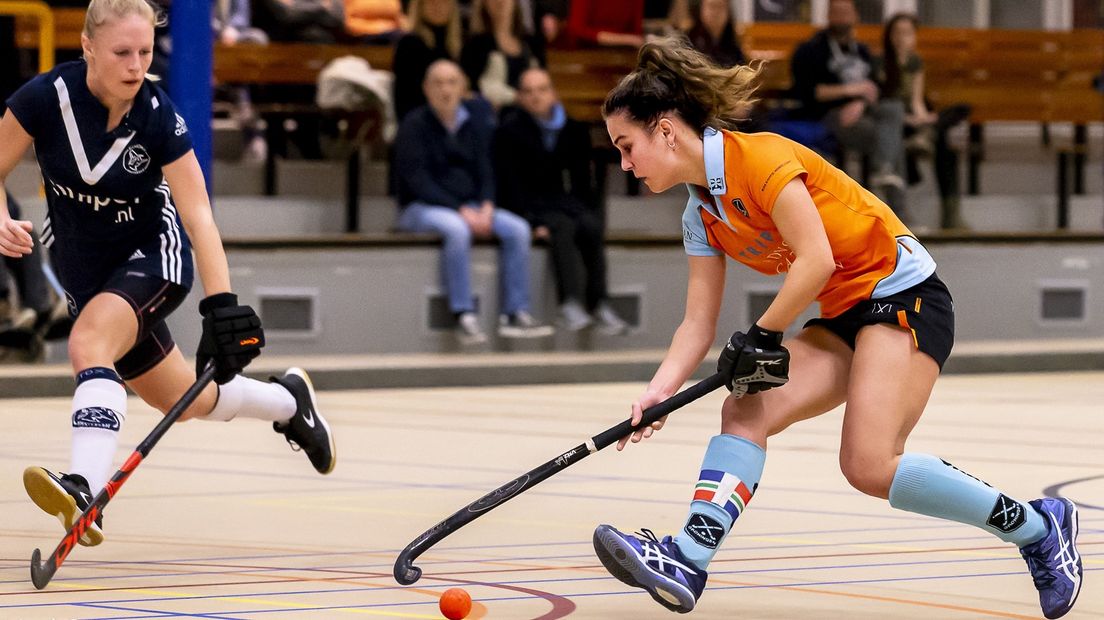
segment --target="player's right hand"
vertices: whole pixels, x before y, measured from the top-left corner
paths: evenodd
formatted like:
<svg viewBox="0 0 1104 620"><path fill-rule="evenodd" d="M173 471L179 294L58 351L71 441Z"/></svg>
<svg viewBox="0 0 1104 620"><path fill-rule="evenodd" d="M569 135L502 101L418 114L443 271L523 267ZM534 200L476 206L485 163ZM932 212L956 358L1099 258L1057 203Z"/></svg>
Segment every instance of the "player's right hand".
<svg viewBox="0 0 1104 620"><path fill-rule="evenodd" d="M754 324L747 332L735 332L722 350L717 366L717 372L725 376L727 389L739 396L748 393L755 393L784 385L788 380L789 352L781 343L783 333L764 329Z"/></svg>
<svg viewBox="0 0 1104 620"><path fill-rule="evenodd" d="M631 422L634 426L642 420L644 410L669 398L673 394L665 394L657 391L647 390L632 406ZM630 435L623 437L618 441L617 448L620 452L630 441L636 443L651 436L656 431L660 430L666 422L666 415L651 425L638 430Z"/></svg>
<svg viewBox="0 0 1104 620"><path fill-rule="evenodd" d="M214 379L219 385L228 382L243 370L260 352L265 343L263 330L259 318L250 306L238 304L237 296L231 293L218 293L202 300L199 305L200 312L203 316L202 333L197 355L197 375L201 373L209 362L214 364L216 371Z"/></svg>
<svg viewBox="0 0 1104 620"><path fill-rule="evenodd" d="M29 221L6 218L0 224L0 254L14 258L19 258L33 251L33 239L31 235L34 225Z"/></svg>

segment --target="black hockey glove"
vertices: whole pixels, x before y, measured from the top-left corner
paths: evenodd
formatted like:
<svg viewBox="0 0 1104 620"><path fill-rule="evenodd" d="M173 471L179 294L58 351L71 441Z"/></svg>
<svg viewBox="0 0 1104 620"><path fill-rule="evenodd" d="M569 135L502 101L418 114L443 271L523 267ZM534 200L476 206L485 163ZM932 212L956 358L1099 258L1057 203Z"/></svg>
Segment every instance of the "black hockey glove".
<svg viewBox="0 0 1104 620"><path fill-rule="evenodd" d="M736 394L755 393L783 385L788 381L789 351L781 345L782 333L764 329L754 324L746 334L742 332L735 332L723 349L718 361L717 371L726 377L726 387Z"/></svg>
<svg viewBox="0 0 1104 620"><path fill-rule="evenodd" d="M198 376L210 360L216 368L215 381L220 384L228 382L244 369L260 352L265 343L260 319L250 306L238 304L237 296L231 293L218 293L201 300L199 310L203 317L201 338L196 358Z"/></svg>

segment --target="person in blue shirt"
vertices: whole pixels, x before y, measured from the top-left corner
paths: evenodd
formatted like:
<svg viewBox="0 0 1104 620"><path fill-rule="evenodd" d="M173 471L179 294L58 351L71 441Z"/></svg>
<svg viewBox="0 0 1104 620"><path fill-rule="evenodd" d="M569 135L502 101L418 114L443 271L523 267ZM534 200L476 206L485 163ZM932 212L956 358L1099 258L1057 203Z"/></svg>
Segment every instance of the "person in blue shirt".
<svg viewBox="0 0 1104 620"><path fill-rule="evenodd" d="M48 249L75 322L69 340L69 356L77 383L72 403L72 461L67 475L32 466L24 472L24 485L34 502L69 528L108 480L121 426L126 418L126 386L162 413L174 405L209 362L215 366L215 385L208 385L182 417L224 421L240 416L267 420L295 447L301 447L320 474L333 470L336 449L328 425L318 413L308 374L295 367L269 384L238 375L265 343L261 322L251 307L240 304L231 290L226 259L187 126L166 95L148 75L158 16L145 0L91 0L82 35L83 60L64 63L26 83L7 102L8 110L0 122L0 255L17 258L32 252L31 223L8 217L3 182L32 143L42 174L49 210L40 241ZM198 306L204 323L194 371L175 345L164 319L184 301L197 269L206 295ZM104 540L99 518L80 543L91 546Z"/></svg>

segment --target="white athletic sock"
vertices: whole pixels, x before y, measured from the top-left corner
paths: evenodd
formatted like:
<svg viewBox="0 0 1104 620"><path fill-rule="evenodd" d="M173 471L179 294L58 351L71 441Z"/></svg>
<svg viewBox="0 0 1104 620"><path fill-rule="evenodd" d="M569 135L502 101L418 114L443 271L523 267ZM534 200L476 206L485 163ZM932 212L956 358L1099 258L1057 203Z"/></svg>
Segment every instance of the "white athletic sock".
<svg viewBox="0 0 1104 620"><path fill-rule="evenodd" d="M277 422L286 422L295 414L297 405L294 396L279 384L263 382L239 375L225 384L220 385L218 399L212 411L202 419L213 421L228 421L238 416Z"/></svg>
<svg viewBox="0 0 1104 620"><path fill-rule="evenodd" d="M118 442L118 433L126 416L126 392L121 379L114 370L102 367L96 367L79 372L72 404L72 449L69 473L82 475L89 484L91 493L94 497L104 486L112 473L112 465Z"/></svg>

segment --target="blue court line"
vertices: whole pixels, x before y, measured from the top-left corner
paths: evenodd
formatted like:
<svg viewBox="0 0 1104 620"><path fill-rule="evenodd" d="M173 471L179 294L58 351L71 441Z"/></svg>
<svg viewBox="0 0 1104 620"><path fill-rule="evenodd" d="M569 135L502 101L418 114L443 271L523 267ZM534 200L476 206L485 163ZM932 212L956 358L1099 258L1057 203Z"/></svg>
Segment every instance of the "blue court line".
<svg viewBox="0 0 1104 620"><path fill-rule="evenodd" d="M980 573L957 575L938 575L932 576L864 579L799 583L788 582L769 584L722 586L710 587L709 591L726 590L780 588L798 589L803 588L842 585L852 585L914 581L926 581L956 579L965 579L1022 575L1022 571L1012 572ZM339 609L375 609L391 607L401 607L434 605L437 601L421 601L417 602L309 607L299 607L292 609L264 609L218 612L211 612L221 614L234 614L234 618L249 615L277 613L323 611ZM631 595L645 594L637 589L632 591L588 592L555 595L566 599L600 596ZM478 602L487 603L510 601L542 599L533 595L481 598ZM494 583L486 585L493 588ZM99 620L111 620L106 617ZM1089 570L1104 570L1104 569L1085 569Z"/></svg>
<svg viewBox="0 0 1104 620"><path fill-rule="evenodd" d="M263 592L220 594L199 594L192 596L174 596L138 598L97 601L95 605L109 606L137 603L172 602L237 598L257 598L357 592L374 592L406 589L397 585L386 585L273 592ZM944 564L948 565L999 561L1003 562L1020 560L1016 557L1001 558L967 558L944 560L920 560L893 562L771 568L757 568L720 571L712 571L712 575L728 575L785 572L800 572L820 570L850 570L866 568L884 568ZM605 574L597 576L486 582L485 586L504 585L523 585L578 582L613 579ZM61 607L72 605L94 605L89 602L72 601L0 606L5 609L22 608ZM442 577L434 578L441 583L434 587L443 587L449 582L470 584L471 580L452 580L446 572ZM865 581L849 580L829 583L864 583ZM1006 573L992 573L1004 575L1022 574L1024 570ZM357 606L366 607L421 603L388 604ZM1103 553L1080 554L1084 557L1096 557ZM127 611L146 611L156 614L156 610L131 610ZM951 578L957 575L951 575L932 578ZM892 580L911 579L907 578L883 578ZM357 579L356 574L345 579ZM513 600L509 599L484 599L479 600ZM313 610L309 608L296 608L305 611ZM554 571L560 567L547 567ZM236 612L211 612L216 613L240 613ZM1089 568L1084 570L1104 570ZM371 578L363 575L358 578ZM963 575L968 577L977 575Z"/></svg>
<svg viewBox="0 0 1104 620"><path fill-rule="evenodd" d="M388 569L393 566L392 562L329 565L321 567L228 567L224 570L214 570L160 573L142 573L134 572L118 575L63 578L55 580L69 582L202 575L228 575L240 573L270 573L291 571L314 572L332 570L357 569L361 570ZM822 549L834 547L857 545L883 545L962 541L989 541L990 537L975 535L954 537L918 538L866 541L846 541L817 544L804 543L769 545L739 548L732 551L758 553L767 550L796 549ZM81 561L82 568L106 568L114 565L127 567L176 563L184 565L243 559L283 559L295 557L321 557L337 555L353 555L373 553L365 551L287 554L274 556L254 556L171 561L167 560L136 562L119 561L115 562L103 562ZM562 560L593 557L590 552L576 554L478 558L443 558L431 560L422 560L419 564L428 566L460 562L481 563L505 561ZM525 548L590 544L588 540L567 543L482 545L442 548L437 551L439 556L442 552L521 547ZM25 579L6 580L0 583L23 583ZM901 528L881 528L897 532ZM958 527L958 524L950 523L945 527ZM390 551L381 551L375 553L393 553ZM857 528L849 531L863 531ZM752 536L770 536L758 534Z"/></svg>
<svg viewBox="0 0 1104 620"><path fill-rule="evenodd" d="M148 618L178 618L182 617L191 618L208 618L220 620L239 620L230 616L210 614L205 614L197 612L186 613L182 612L161 612L151 609L133 608L110 605L106 605L98 603L78 603L74 606L82 607L147 614L139 616L130 615L122 616L110 616L100 617L104 620L113 619Z"/></svg>

